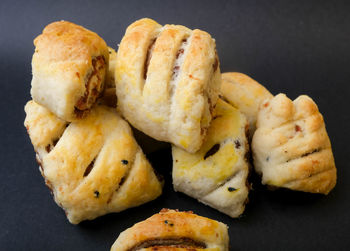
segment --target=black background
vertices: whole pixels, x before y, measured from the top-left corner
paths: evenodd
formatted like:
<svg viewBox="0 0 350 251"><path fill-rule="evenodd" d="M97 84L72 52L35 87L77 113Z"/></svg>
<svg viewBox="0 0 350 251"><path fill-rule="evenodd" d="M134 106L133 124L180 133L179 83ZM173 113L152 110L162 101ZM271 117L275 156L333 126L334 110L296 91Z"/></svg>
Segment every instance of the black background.
<svg viewBox="0 0 350 251"><path fill-rule="evenodd" d="M1 1L0 6L0 161L0 250L108 250L121 231L159 211L163 207L191 210L198 214L222 221L229 225L231 250L349 250L350 239L350 198L349 145L350 45L350 1L143 1L60 1ZM132 22L143 17L150 17L162 24L173 23L206 30L216 39L222 72L235 71L246 73L264 85L274 94L283 92L293 99L302 94L307 94L314 99L325 119L327 128L332 144L338 171L338 182L334 190L327 196L279 190L275 192L268 191L256 181L250 196L250 201L243 216L238 219L233 219L172 190L170 175L171 169L171 157L168 149L148 156L157 170L165 176L166 182L163 195L151 203L119 213L107 215L90 222L84 222L76 226L70 224L66 219L63 211L54 202L40 175L32 146L23 126L24 114L23 107L30 98L31 58L34 49L32 41L49 22L63 19L74 22L98 33L111 46L116 48L127 26Z"/></svg>

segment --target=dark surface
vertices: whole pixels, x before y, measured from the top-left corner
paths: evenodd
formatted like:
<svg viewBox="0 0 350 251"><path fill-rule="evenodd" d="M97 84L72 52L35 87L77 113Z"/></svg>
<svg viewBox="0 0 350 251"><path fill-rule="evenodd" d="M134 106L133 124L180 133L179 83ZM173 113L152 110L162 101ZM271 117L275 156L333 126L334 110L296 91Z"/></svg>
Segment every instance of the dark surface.
<svg viewBox="0 0 350 251"><path fill-rule="evenodd" d="M120 232L157 212L163 207L191 210L198 214L222 221L229 225L231 250L349 250L350 238L350 172L348 168L349 143L350 51L350 6L349 1L191 1L131 1L104 3L100 1L77 1L71 2L45 1L41 3L26 1L0 1L0 70L1 76L0 103L0 161L1 165L0 186L0 250L108 250ZM264 85L273 93L286 92L293 100L300 94L308 94L315 100L324 116L332 144L338 171L338 182L336 188L327 196L284 191L269 192L256 181L250 196L250 201L243 216L238 219L233 219L172 190L170 175L171 169L171 157L168 150L149 156L157 170L165 176L164 194L154 202L116 214L111 214L90 222L84 222L77 226L69 224L63 212L54 202L40 175L32 146L23 126L24 114L23 107L30 98L31 58L34 49L32 41L49 22L63 19L75 22L96 32L104 38L109 45L116 48L128 24L141 17L151 17L162 24L173 23L206 30L216 38L222 71L238 71L248 74Z"/></svg>

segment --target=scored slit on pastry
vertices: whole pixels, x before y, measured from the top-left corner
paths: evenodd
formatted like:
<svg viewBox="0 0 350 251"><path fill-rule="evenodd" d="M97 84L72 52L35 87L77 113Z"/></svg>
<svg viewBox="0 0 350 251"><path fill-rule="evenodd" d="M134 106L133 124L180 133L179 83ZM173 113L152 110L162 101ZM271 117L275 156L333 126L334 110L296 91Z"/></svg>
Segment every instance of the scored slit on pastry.
<svg viewBox="0 0 350 251"><path fill-rule="evenodd" d="M76 224L83 220L92 219L110 212L118 212L147 202L154 199L160 195L163 183L158 178L138 145L133 137L131 129L127 123L116 113L115 109L100 105L93 108L88 116L78 121L68 123L60 119L44 107L37 104L33 101L29 101L25 107L26 115L25 124L35 150L42 175L51 191L57 204L64 209L70 222ZM48 151L44 148L48 145L53 145L53 141L59 139L56 145Z"/></svg>
<svg viewBox="0 0 350 251"><path fill-rule="evenodd" d="M156 40L156 38L152 39L151 40L151 41L148 47L145 60L144 67L144 80L148 79L147 78L148 67L152 56L152 51L153 51Z"/></svg>
<svg viewBox="0 0 350 251"><path fill-rule="evenodd" d="M180 70L184 57L185 51L187 47L188 43L187 42L187 38L183 38L180 45L179 49L177 51L172 72L171 80L169 84L169 95L171 99L171 103L173 103L172 99L173 99L174 94L176 86L176 81L178 78Z"/></svg>

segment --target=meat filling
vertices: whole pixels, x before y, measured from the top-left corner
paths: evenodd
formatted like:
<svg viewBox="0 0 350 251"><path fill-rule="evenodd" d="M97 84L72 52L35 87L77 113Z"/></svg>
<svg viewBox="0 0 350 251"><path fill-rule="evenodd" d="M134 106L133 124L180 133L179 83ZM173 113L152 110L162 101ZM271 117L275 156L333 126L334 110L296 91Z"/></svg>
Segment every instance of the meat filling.
<svg viewBox="0 0 350 251"><path fill-rule="evenodd" d="M129 249L128 251L136 251L145 248L160 246L172 246L180 248L196 248L203 249L207 248L205 243L188 238L184 237L180 237L178 238L157 239L153 239L147 240Z"/></svg>
<svg viewBox="0 0 350 251"><path fill-rule="evenodd" d="M84 116L84 112L91 108L91 107L99 96L103 89L104 80L106 69L106 64L105 60L103 56L99 56L92 59L92 70L87 76L85 84L86 89L84 95L78 101L75 106L75 112L78 118Z"/></svg>

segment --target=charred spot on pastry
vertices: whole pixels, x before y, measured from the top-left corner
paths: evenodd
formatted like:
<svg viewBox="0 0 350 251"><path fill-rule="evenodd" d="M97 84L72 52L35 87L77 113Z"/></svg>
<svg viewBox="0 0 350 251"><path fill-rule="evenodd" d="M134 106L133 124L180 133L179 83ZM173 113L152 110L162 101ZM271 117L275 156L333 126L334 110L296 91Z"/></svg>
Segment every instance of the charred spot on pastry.
<svg viewBox="0 0 350 251"><path fill-rule="evenodd" d="M228 187L227 189L229 192L233 192L237 190L237 189L232 187Z"/></svg>
<svg viewBox="0 0 350 251"><path fill-rule="evenodd" d="M211 156L215 154L215 153L219 151L220 147L220 144L216 144L208 150L204 156L204 159L206 159Z"/></svg>
<svg viewBox="0 0 350 251"><path fill-rule="evenodd" d="M95 190L94 192L94 196L95 198L99 198L100 194L99 191Z"/></svg>
<svg viewBox="0 0 350 251"><path fill-rule="evenodd" d="M238 150L241 146L241 144L239 140L235 140L234 142L235 144L235 146Z"/></svg>
<svg viewBox="0 0 350 251"><path fill-rule="evenodd" d="M83 177L85 177L90 173L94 166L95 160L94 158L93 160L87 167L84 172Z"/></svg>
<svg viewBox="0 0 350 251"><path fill-rule="evenodd" d="M121 159L121 163L124 165L127 165L129 163L128 160L123 159L122 161Z"/></svg>
<svg viewBox="0 0 350 251"><path fill-rule="evenodd" d="M270 159L269 155L267 158L266 156L266 161L267 163Z"/></svg>

